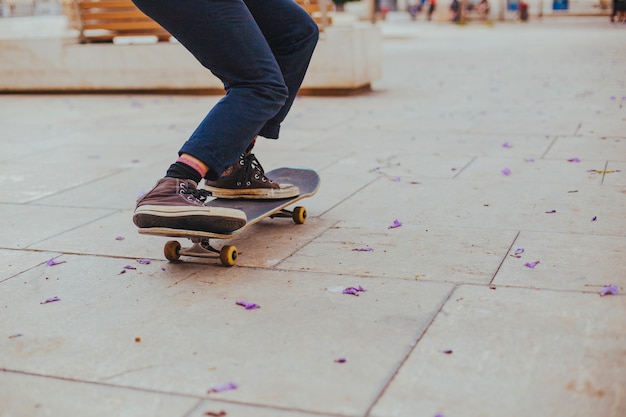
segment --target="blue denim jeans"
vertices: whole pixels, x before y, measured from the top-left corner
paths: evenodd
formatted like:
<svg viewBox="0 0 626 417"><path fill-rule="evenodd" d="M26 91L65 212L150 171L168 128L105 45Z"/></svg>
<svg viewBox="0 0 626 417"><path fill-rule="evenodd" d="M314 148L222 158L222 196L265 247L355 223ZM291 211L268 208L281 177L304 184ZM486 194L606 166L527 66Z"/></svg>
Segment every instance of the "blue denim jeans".
<svg viewBox="0 0 626 417"><path fill-rule="evenodd" d="M178 152L193 155L211 168L206 178L215 179L243 153L257 135L277 139L279 135L280 125L286 116L299 90L318 39L318 26L294 0L133 0L137 7L161 25L195 56L197 60L223 82L226 94L211 110Z"/></svg>

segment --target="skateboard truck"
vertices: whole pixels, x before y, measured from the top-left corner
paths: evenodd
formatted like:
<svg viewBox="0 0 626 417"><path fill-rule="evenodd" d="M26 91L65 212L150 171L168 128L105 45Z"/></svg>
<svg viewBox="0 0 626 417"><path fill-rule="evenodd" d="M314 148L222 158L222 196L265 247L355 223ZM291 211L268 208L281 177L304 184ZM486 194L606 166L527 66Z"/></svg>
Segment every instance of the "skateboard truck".
<svg viewBox="0 0 626 417"><path fill-rule="evenodd" d="M205 258L214 258L217 253L223 266L234 266L238 256L238 252L235 246L229 245L225 245L219 250L211 246L210 243L209 238L199 237L189 237L193 245L187 248L182 248L181 244L177 241L168 241L164 246L164 255L167 260L174 262L179 260L181 256L185 256Z"/></svg>

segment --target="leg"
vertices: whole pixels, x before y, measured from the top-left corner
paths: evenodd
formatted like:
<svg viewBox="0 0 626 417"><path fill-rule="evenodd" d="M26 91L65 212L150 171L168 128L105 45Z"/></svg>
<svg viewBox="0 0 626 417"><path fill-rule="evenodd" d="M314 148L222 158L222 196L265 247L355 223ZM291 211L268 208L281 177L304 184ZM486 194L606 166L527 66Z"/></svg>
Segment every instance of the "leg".
<svg viewBox="0 0 626 417"><path fill-rule="evenodd" d="M288 91L279 66L268 44L250 12L242 0L212 0L208 1L190 0L134 0L136 5L165 28L205 66L224 83L226 95L207 115L181 149L180 154L188 154L202 161L209 169L208 177L216 178L241 155L252 140L263 128L284 106L288 97Z"/></svg>
<svg viewBox="0 0 626 417"><path fill-rule="evenodd" d="M259 134L267 138L278 138L280 125L287 115L298 93L319 37L319 30L317 25L304 9L292 0L244 0L268 43L279 66L288 90L287 100L278 113L264 125Z"/></svg>
<svg viewBox="0 0 626 417"><path fill-rule="evenodd" d="M268 43L279 66L288 91L288 96L283 106L259 131L259 135L274 139L278 138L281 123L288 113L296 97L304 77L319 36L319 31L317 25L308 14L292 0L244 0ZM221 198L238 198L261 199L288 198L299 194L298 188L290 184L279 184L264 175L264 170L256 158L251 152L251 145L245 153L239 156L239 160L228 169L220 179L216 180L207 179L205 186L214 196Z"/></svg>

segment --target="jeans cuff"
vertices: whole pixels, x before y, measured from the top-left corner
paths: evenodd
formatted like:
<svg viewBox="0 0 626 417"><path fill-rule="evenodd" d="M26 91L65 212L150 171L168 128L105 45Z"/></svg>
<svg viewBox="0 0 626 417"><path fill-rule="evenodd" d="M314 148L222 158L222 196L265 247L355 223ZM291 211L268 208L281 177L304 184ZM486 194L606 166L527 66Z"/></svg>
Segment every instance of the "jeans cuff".
<svg viewBox="0 0 626 417"><path fill-rule="evenodd" d="M280 125L266 125L260 130L259 135L269 139L278 139L279 135L280 127Z"/></svg>

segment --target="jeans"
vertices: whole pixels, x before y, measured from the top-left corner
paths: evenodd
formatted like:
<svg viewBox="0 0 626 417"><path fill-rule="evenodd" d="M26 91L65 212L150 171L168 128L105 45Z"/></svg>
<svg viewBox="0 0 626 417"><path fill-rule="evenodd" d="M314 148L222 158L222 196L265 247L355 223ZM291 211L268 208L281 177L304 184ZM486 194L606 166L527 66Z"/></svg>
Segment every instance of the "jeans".
<svg viewBox="0 0 626 417"><path fill-rule="evenodd" d="M209 112L180 150L180 154L187 153L199 159L210 167L206 178L214 180L241 155L257 135L274 139L278 138L281 123L289 111L301 85L319 36L317 24L294 0L133 0L137 7L163 27L194 55L196 59L222 81L226 94Z"/></svg>

